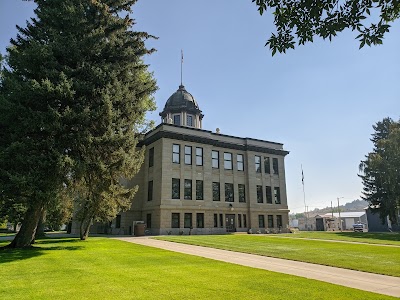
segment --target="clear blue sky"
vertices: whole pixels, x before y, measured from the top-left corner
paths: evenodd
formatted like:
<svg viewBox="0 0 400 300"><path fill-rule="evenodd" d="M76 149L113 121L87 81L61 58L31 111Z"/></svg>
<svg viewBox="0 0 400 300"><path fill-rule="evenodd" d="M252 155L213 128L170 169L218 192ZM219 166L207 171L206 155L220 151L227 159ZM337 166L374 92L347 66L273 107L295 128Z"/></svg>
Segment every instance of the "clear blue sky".
<svg viewBox="0 0 400 300"><path fill-rule="evenodd" d="M398 120L400 115L400 60L398 55L400 48L400 22L396 22L381 46L358 50L359 43L354 39L357 34L347 30L331 42L319 40L283 55L272 57L268 48L264 47L265 41L274 29L272 19L267 16L260 16L251 0L234 1L230 0L184 0L141 0L134 7L133 16L137 21L136 29L146 31L160 38L147 44L157 49L156 53L146 59L157 80L159 89L155 96L158 108L156 112L149 114L150 118L160 122L158 114L171 94L176 91L180 82L180 51L184 50L184 84L189 92L193 94L204 114L203 128L209 130L219 127L224 134L281 142L290 153L286 158L286 171L288 203L292 212L304 211L304 206L301 179L301 163L304 169L306 201L310 209L327 206L338 197L344 197L341 202L348 202L359 198L363 186L357 175L359 163L372 148L370 137L373 132L372 125L386 117ZM0 52L4 54L10 38L16 35L15 24L24 25L26 20L33 15L34 3L19 0L0 0Z"/></svg>

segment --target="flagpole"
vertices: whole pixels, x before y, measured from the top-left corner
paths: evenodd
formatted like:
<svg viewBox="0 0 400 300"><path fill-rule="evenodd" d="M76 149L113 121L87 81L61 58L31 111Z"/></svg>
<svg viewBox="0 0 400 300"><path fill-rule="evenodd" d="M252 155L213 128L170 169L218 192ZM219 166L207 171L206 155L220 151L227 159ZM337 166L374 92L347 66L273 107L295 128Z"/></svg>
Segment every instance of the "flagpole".
<svg viewBox="0 0 400 300"><path fill-rule="evenodd" d="M302 179L303 193L303 197L305 208L305 212L306 224L306 228L308 231L308 222L307 209L305 197L304 179L304 172L303 174L302 163L301 165Z"/></svg>
<svg viewBox="0 0 400 300"><path fill-rule="evenodd" d="M181 87L183 84L182 85L183 81L183 79L182 81L183 75L183 51L181 48Z"/></svg>

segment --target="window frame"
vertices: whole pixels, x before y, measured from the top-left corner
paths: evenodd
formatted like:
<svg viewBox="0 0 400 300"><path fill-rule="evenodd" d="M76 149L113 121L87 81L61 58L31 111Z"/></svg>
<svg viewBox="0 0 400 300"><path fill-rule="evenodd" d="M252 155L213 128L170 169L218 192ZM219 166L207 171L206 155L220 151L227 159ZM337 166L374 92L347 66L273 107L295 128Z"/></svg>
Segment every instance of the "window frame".
<svg viewBox="0 0 400 300"><path fill-rule="evenodd" d="M273 215L269 215L267 216L268 222L268 228L274 228L274 224Z"/></svg>
<svg viewBox="0 0 400 300"><path fill-rule="evenodd" d="M172 213L171 216L171 228L180 228L180 213ZM177 220L176 218L177 216Z"/></svg>
<svg viewBox="0 0 400 300"><path fill-rule="evenodd" d="M246 203L246 197L245 192L246 194L245 184L238 184L238 192L239 202L242 203ZM242 193L241 191L242 189Z"/></svg>
<svg viewBox="0 0 400 300"><path fill-rule="evenodd" d="M263 215L258 215L258 218L259 228L265 228L265 216Z"/></svg>
<svg viewBox="0 0 400 300"><path fill-rule="evenodd" d="M184 148L184 164L187 165L192 165L192 146L185 145Z"/></svg>
<svg viewBox="0 0 400 300"><path fill-rule="evenodd" d="M187 114L186 117L186 126L190 127L194 127L194 116L190 114ZM192 124L189 124L189 118L191 121L190 123Z"/></svg>
<svg viewBox="0 0 400 300"><path fill-rule="evenodd" d="M202 180L196 180L196 200L204 200L204 181Z"/></svg>
<svg viewBox="0 0 400 300"><path fill-rule="evenodd" d="M244 155L242 154L237 154L237 170L240 171L244 171ZM239 157L241 157L241 160L239 160ZM242 167L239 167L240 166Z"/></svg>
<svg viewBox="0 0 400 300"><path fill-rule="evenodd" d="M233 183L225 183L225 202L230 202L230 203L234 202L234 187ZM231 193L229 193L229 191L231 188Z"/></svg>
<svg viewBox="0 0 400 300"><path fill-rule="evenodd" d="M215 169L219 169L219 151L215 150L212 150L212 168ZM214 154L216 154L216 157L214 157ZM216 161L216 167L214 164Z"/></svg>
<svg viewBox="0 0 400 300"><path fill-rule="evenodd" d="M184 179L184 200L192 200L192 194L193 190L192 181L191 179Z"/></svg>
<svg viewBox="0 0 400 300"><path fill-rule="evenodd" d="M189 229L193 228L193 222L192 213L184 213L184 228L191 228ZM191 224L187 224L187 222L189 223Z"/></svg>
<svg viewBox="0 0 400 300"><path fill-rule="evenodd" d="M150 213L146 214L146 228L152 228L152 215L153 214Z"/></svg>
<svg viewBox="0 0 400 300"><path fill-rule="evenodd" d="M277 204L281 204L281 198L280 191L280 187L274 187L274 203Z"/></svg>
<svg viewBox="0 0 400 300"><path fill-rule="evenodd" d="M263 189L262 185L256 185L256 191L257 199L257 203L264 203L263 194Z"/></svg>
<svg viewBox="0 0 400 300"><path fill-rule="evenodd" d="M172 178L172 189L171 198L174 199L178 199L179 201L180 197L180 178ZM175 188L177 188L174 195L174 180L175 182Z"/></svg>
<svg viewBox="0 0 400 300"><path fill-rule="evenodd" d="M149 149L149 162L148 167L150 168L154 166L154 147L153 147Z"/></svg>
<svg viewBox="0 0 400 300"><path fill-rule="evenodd" d="M212 187L213 201L221 201L221 195L220 182L212 182ZM215 187L218 187L218 199L216 199L216 192Z"/></svg>
<svg viewBox="0 0 400 300"><path fill-rule="evenodd" d="M256 173L260 173L262 172L261 169L261 156L255 155L255 161L254 159L255 165L255 171Z"/></svg>
<svg viewBox="0 0 400 300"><path fill-rule="evenodd" d="M279 175L279 165L278 158L273 158L272 160L273 174L275 175Z"/></svg>
<svg viewBox="0 0 400 300"><path fill-rule="evenodd" d="M179 164L180 164L180 151L181 145L179 144L173 144L172 149L172 163ZM176 152L176 147L174 146L177 146L177 150Z"/></svg>
<svg viewBox="0 0 400 300"><path fill-rule="evenodd" d="M264 170L265 174L271 174L271 168L270 157L264 157Z"/></svg>
<svg viewBox="0 0 400 300"><path fill-rule="evenodd" d="M153 180L149 180L151 181L148 181L148 190L147 199L148 197L147 201L152 201L153 199Z"/></svg>
<svg viewBox="0 0 400 300"><path fill-rule="evenodd" d="M283 226L283 220L282 215L276 215L276 220L277 228L282 228Z"/></svg>
<svg viewBox="0 0 400 300"><path fill-rule="evenodd" d="M196 228L204 228L204 213L196 213Z"/></svg>
<svg viewBox="0 0 400 300"><path fill-rule="evenodd" d="M181 118L181 114L173 114L172 119L173 117L173 124L176 125L180 126L182 125ZM176 117L179 121L180 122L176 122Z"/></svg>
<svg viewBox="0 0 400 300"><path fill-rule="evenodd" d="M224 152L223 156L224 160L224 169L227 170L232 170L233 168L233 156L231 152Z"/></svg>
<svg viewBox="0 0 400 300"><path fill-rule="evenodd" d="M268 204L272 204L273 202L272 191L272 187L270 186L266 186L266 203Z"/></svg>
<svg viewBox="0 0 400 300"><path fill-rule="evenodd" d="M196 166L203 166L203 148L201 147L196 147L195 153L196 155ZM198 150L200 150L201 154L198 153Z"/></svg>

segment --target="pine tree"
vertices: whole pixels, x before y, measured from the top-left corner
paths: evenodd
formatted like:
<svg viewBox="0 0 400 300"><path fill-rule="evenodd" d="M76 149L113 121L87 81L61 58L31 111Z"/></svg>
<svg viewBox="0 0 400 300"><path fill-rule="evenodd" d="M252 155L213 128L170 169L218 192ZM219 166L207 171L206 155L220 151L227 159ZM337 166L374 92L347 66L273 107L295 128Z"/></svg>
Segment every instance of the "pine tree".
<svg viewBox="0 0 400 300"><path fill-rule="evenodd" d="M66 186L80 192L78 196L81 209L79 215L84 223L83 238L87 237L88 229L93 220L112 217L117 211L128 207L137 187L125 188L119 182L122 176L133 176L138 170L142 161L142 151L136 151L137 136L146 125L145 113L154 107L152 94L156 89L155 82L142 60L143 56L152 52L145 47L145 40L153 37L146 33L132 31L133 21L128 14L135 0L37 0L36 17L28 23L26 28L18 27L19 33L8 50L8 64L1 87L0 126L6 126L7 135L1 139L7 141L1 149L0 163L10 160L2 169L0 175L5 194L14 197L13 190L18 190L28 209L20 232L10 246L15 247L27 246L33 238L41 213L48 207L56 204Z"/></svg>
<svg viewBox="0 0 400 300"><path fill-rule="evenodd" d="M382 221L384 222L388 216L392 223L398 224L398 210L400 207L400 122L394 122L391 118L387 118L373 126L375 131L371 140L374 145L373 151L366 155L366 159L360 162L360 169L363 173L361 177L364 186L363 191L364 196L363 199L368 201L373 211L378 212Z"/></svg>

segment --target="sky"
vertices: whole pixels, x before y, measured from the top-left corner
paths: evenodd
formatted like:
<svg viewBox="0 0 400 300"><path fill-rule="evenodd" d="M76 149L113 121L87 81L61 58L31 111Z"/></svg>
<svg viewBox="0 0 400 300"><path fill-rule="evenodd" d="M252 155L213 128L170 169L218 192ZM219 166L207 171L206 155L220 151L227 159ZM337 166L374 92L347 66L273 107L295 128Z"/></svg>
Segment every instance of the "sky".
<svg viewBox="0 0 400 300"><path fill-rule="evenodd" d="M311 43L272 57L269 48L264 46L274 27L271 15L260 16L254 3L250 0L233 1L229 0L140 0L133 7L132 17L137 21L133 29L150 33L159 39L147 41L147 46L158 51L144 59L156 79L159 88L155 95L157 110L148 114L148 118L160 123L159 113L167 100L178 88L180 81L181 48L184 54L183 83L186 88L195 98L204 114L203 129L214 131L219 127L223 134L284 143L284 149L290 152L285 159L286 180L288 205L291 212L304 212L304 201L301 168L304 172L305 201L309 210L337 204L338 196L342 204L360 198L362 187L358 166L366 154L372 150L371 135L373 131L372 125L386 117L399 121L400 111L400 60L398 56L400 48L400 22L396 21L380 46L359 48L356 32L346 31L342 33L331 42L318 39ZM0 53L5 54L10 38L17 36L15 25L25 26L27 18L33 17L34 3L20 0L0 0Z"/></svg>

